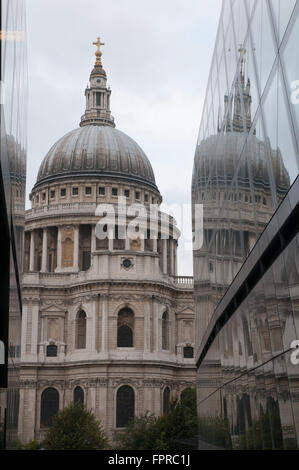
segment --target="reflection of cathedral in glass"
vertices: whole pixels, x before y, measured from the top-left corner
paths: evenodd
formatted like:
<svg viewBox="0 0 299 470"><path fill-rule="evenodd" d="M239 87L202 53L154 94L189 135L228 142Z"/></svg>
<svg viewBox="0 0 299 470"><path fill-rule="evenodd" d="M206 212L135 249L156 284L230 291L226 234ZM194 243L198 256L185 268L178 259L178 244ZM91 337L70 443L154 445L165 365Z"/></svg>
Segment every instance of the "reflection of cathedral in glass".
<svg viewBox="0 0 299 470"><path fill-rule="evenodd" d="M268 140L262 141L256 135L256 129L252 127L251 110L250 78L245 82L246 50L240 48L239 68L232 94L224 96L224 116L222 124L218 113L217 133L201 141L196 150L193 174L193 203L204 205L204 246L196 252L195 277L199 289L198 295L206 297L209 288L209 309L211 314L217 303L238 272L275 210L268 171L268 159L271 164L276 190L277 203L279 204L290 187L290 179L279 148L273 149ZM201 325L198 329L203 332L205 325ZM210 315L206 315L204 321L209 320Z"/></svg>
<svg viewBox="0 0 299 470"><path fill-rule="evenodd" d="M296 55L299 24L299 2L290 0L279 2L258 0L254 2L224 0L219 25L194 162L192 189L193 214L196 204L203 204L203 248L194 251L194 273L196 328L197 395L199 418L199 446L204 449L207 444L220 448L246 449L296 449L299 442L299 409L298 405L299 367L291 362L291 344L299 338L299 239L298 234L299 206L298 202L299 136L298 107L291 101L293 81L299 73Z"/></svg>
<svg viewBox="0 0 299 470"><path fill-rule="evenodd" d="M24 229L26 161L26 134L27 88L26 43L24 29L25 5L23 0L16 0L13 4L8 0L1 0L1 9L1 118L0 190L1 194L0 211L0 235L1 257L0 269L1 291L0 338L5 343L5 364L0 361L0 449L4 445L8 448L15 448L17 444L19 401L19 367L21 351L21 327L22 293L21 285Z"/></svg>

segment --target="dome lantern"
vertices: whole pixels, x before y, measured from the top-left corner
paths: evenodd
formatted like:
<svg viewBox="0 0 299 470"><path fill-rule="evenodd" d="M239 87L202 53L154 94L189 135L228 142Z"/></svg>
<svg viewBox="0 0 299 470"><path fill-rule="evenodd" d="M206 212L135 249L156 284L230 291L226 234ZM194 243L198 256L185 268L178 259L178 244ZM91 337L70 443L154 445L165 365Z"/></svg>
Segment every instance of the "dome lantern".
<svg viewBox="0 0 299 470"><path fill-rule="evenodd" d="M85 90L86 106L85 114L81 118L80 126L82 127L88 125L107 125L113 127L115 127L113 115L111 117L110 106L110 98L111 92L110 88L107 88L107 76L105 71L102 66L102 53L100 47L105 44L97 37L97 41L92 44L97 46L97 50L95 53L96 59L94 67L90 75L90 83Z"/></svg>
<svg viewBox="0 0 299 470"><path fill-rule="evenodd" d="M86 110L81 119L80 127L69 132L62 137L51 147L40 166L34 190L41 185L69 181L82 178L92 180L112 181L124 184L131 184L145 186L156 194L160 201L161 197L156 185L154 173L150 162L146 155L138 144L129 136L115 128L114 120L110 113L110 90L107 86L107 78L106 73L102 66L100 46L104 45L99 38L93 44L97 46L95 65L90 75L90 82L85 90L86 100Z"/></svg>

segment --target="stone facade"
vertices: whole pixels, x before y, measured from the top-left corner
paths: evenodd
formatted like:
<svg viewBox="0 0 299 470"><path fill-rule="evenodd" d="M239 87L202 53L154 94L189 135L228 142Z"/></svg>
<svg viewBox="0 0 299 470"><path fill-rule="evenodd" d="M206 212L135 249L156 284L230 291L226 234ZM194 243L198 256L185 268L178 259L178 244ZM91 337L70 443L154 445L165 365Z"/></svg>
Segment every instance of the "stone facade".
<svg viewBox="0 0 299 470"><path fill-rule="evenodd" d="M52 166L49 173L47 157L42 164L37 182L30 195L33 208L26 213L24 259L21 376L19 435L22 442L42 438L47 428L42 418L42 393L49 388L58 391L60 409L74 400L74 389L79 386L83 392L85 405L95 413L110 436L117 428L117 394L120 387L127 385L134 391L134 415L138 416L147 410L159 416L163 411L165 388L169 389L171 398L179 397L184 389L195 386L196 371L193 357L194 339L194 317L193 278L177 276L177 248L179 233L173 218L161 213L159 208L162 198L156 186L150 164L141 150L139 155L148 171L143 174L142 165L138 166L140 174L127 173L126 178L120 172L121 165L114 170L109 143L104 149L106 164L104 174L98 173L97 142L88 144L95 158L93 168L87 176L84 151L80 152L80 137L76 145L82 170L74 175L74 166L65 172ZM133 213L121 218L118 196L123 196L128 205L141 204L149 211L151 205L155 205L156 232L152 232L147 213L140 218L143 235L133 238L127 235L123 238L119 235L134 220ZM97 114L97 109L90 109L91 102L88 97L86 119L82 118L81 126L109 127L109 132L115 132L106 100L99 100L99 106L107 107ZM117 217L116 229L112 227L112 214L106 215L107 238L100 239L97 231L100 218L99 204L107 204ZM103 77L103 68L97 63L91 75L90 97L97 85L96 76ZM62 158L51 148L51 164ZM64 160L71 159L74 153L65 151ZM127 158L132 164L134 156L129 152ZM128 336L121 337L121 328ZM100 129L98 135L107 132ZM96 120L90 125L91 118Z"/></svg>

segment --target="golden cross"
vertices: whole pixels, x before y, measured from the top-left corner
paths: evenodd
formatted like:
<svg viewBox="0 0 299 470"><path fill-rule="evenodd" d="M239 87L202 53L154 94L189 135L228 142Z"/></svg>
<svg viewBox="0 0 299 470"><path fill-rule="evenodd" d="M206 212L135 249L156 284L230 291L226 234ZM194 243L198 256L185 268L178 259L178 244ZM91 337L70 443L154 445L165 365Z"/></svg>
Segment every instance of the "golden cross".
<svg viewBox="0 0 299 470"><path fill-rule="evenodd" d="M100 49L100 45L101 46L105 44L101 42L99 37L98 37L96 42L92 42L94 43L92 44L97 46L97 51L95 52L96 60L95 65L101 67L102 65L101 59L102 53Z"/></svg>
<svg viewBox="0 0 299 470"><path fill-rule="evenodd" d="M102 46L106 44L101 42L99 36L97 39L97 42L92 42L94 43L92 44L97 46L97 51L100 52L100 46Z"/></svg>

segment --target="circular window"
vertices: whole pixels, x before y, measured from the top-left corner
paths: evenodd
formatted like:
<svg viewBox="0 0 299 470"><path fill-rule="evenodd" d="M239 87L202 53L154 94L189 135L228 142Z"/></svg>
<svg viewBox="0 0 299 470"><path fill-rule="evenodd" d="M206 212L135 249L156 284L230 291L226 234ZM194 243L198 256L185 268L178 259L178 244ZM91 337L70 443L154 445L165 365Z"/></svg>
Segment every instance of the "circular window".
<svg viewBox="0 0 299 470"><path fill-rule="evenodd" d="M98 78L97 83L101 83L101 80L99 79Z"/></svg>
<svg viewBox="0 0 299 470"><path fill-rule="evenodd" d="M129 269L132 265L132 263L130 259L126 259L122 261L124 262L122 263L124 268Z"/></svg>

